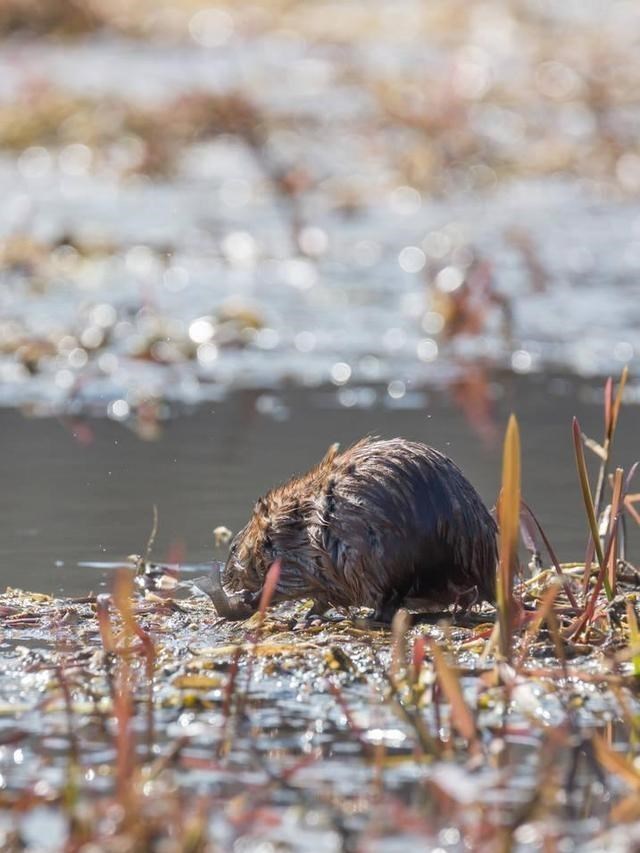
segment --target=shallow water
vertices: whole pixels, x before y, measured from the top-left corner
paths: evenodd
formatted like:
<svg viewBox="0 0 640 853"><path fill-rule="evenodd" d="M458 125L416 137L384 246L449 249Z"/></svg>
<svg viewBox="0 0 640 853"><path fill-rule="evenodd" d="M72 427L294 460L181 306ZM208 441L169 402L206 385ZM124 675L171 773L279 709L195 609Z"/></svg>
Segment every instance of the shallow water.
<svg viewBox="0 0 640 853"><path fill-rule="evenodd" d="M0 481L5 484L0 499L2 583L55 593L78 594L107 583L110 571L78 564L119 561L130 554L144 552L152 521L152 504L159 508L159 531L153 554L156 559L179 559L190 564L204 563L214 555L223 559L225 550L213 551L211 530L220 524L236 530L243 525L258 495L295 473L308 469L336 439L345 445L368 433L425 440L454 457L490 506L495 500L501 462L500 440L481 439L445 393L434 392L412 399L413 408L402 408L381 389L369 389L366 408L340 406L335 388L322 391L289 390L277 396L239 391L215 406L200 407L162 424L159 439L147 443L123 425L106 419L80 421L28 418L13 410L0 410ZM515 411L521 422L523 446L523 489L563 561L582 558L586 530L573 460L570 432L571 417L577 415L586 434L599 437L601 418L598 387L558 378L502 376L494 388L497 435L501 434L510 411ZM639 418L638 405L631 403L622 410L614 458L627 469L640 452L637 441ZM80 444L73 434L81 431L88 443Z"/></svg>
<svg viewBox="0 0 640 853"><path fill-rule="evenodd" d="M292 627L300 611L287 604L269 613L259 645L247 642L247 625L216 619L206 601L181 598L179 610L137 597L132 602L139 623L151 634L157 653L154 692L154 758L177 750L164 769L139 786L137 817L166 833L176 818L175 807L190 815L196 794L206 798L208 833L227 849L261 851L266 839L294 851L353 851L363 849L396 853L400 841L455 851L469 850L469 840L514 820L514 851L540 850L547 835L563 837L569 851L604 832L611 810L626 794L621 778L587 759L592 730L607 731L621 720L621 698L628 713L638 707L631 686L615 694L596 682L610 674L599 651L579 661L567 679L553 657L546 659L546 677L521 671L509 690L487 677L492 662L462 649L474 629L419 624L409 633L455 649L465 698L474 712L481 742L480 753L452 733L449 707L431 693L433 665L425 662L413 695L404 675L400 683L404 715L389 694L386 676L391 657L389 631L366 631L349 621L304 629ZM120 666L105 654L93 604L6 594L0 602L7 615L0 667L0 792L6 803L15 803L24 791L33 792L27 807L0 812L0 837L17 827L29 850L60 849L70 829L68 814L55 796L74 773L85 814L109 809L114 788L117 747L108 683ZM145 759L147 683L139 660L127 673L138 701L133 729L139 762ZM235 648L243 649L231 716L224 710ZM517 819L542 790L549 798L543 818ZM414 712L443 747L431 751L415 721ZM70 709L65 705L60 687L62 666L74 691ZM69 754L73 739L81 760L70 770ZM108 837L114 823L100 824L97 830ZM485 639L492 627L486 624L477 629Z"/></svg>

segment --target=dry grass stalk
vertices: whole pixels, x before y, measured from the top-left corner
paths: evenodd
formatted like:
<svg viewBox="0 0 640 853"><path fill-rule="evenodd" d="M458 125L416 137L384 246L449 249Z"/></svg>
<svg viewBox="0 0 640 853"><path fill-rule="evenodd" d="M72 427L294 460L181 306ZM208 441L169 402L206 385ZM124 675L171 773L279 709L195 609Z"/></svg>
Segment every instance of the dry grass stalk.
<svg viewBox="0 0 640 853"><path fill-rule="evenodd" d="M506 660L511 660L515 604L513 597L513 588L517 562L521 497L520 450L519 428L515 416L511 415L507 428L503 452L502 485L499 501L499 523L500 535L497 592L500 633L500 649L502 657Z"/></svg>
<svg viewBox="0 0 640 853"><path fill-rule="evenodd" d="M437 644L431 641L429 647L434 659L434 665L441 688L451 707L451 719L452 725L469 743L471 752L476 753L479 748L478 734L473 713L465 701L459 678L453 668L449 666L442 651Z"/></svg>

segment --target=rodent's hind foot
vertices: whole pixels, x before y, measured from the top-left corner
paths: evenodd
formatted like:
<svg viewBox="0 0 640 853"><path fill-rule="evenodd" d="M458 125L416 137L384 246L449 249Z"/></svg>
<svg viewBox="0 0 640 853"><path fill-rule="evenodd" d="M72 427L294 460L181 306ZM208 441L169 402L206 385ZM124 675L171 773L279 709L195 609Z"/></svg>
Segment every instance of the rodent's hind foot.
<svg viewBox="0 0 640 853"><path fill-rule="evenodd" d="M404 596L400 593L394 590L381 601L376 606L372 615L364 620L371 626L389 626L398 610L403 604Z"/></svg>
<svg viewBox="0 0 640 853"><path fill-rule="evenodd" d="M390 630L391 626L391 620L387 619L375 619L376 614L375 613L370 616L359 616L353 621L356 627L366 630L376 630L381 629Z"/></svg>
<svg viewBox="0 0 640 853"><path fill-rule="evenodd" d="M368 629L377 628L390 628L394 616L398 609L397 603L393 602L387 602L374 609L370 616L359 616L355 621L358 626Z"/></svg>
<svg viewBox="0 0 640 853"><path fill-rule="evenodd" d="M331 607L328 602L315 600L311 607L296 623L296 627L305 628L321 625L328 622L339 622L344 621L346 617L343 614L332 612Z"/></svg>

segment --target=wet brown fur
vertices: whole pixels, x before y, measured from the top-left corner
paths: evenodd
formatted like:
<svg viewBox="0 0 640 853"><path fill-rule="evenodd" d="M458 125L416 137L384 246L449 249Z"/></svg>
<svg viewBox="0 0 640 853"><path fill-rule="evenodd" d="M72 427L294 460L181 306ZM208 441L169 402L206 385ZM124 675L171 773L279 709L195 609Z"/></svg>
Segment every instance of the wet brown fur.
<svg viewBox="0 0 640 853"><path fill-rule="evenodd" d="M474 488L450 459L425 444L398 439L383 441L365 438L341 454L334 445L316 467L265 494L256 504L250 521L234 538L222 578L228 591L259 593L270 565L280 558L282 566L274 600L311 598L315 601L314 612L322 612L330 606L361 606L374 608L377 618L387 618L408 599L427 605L446 606L457 601L462 607L476 600L494 600L496 562L496 525Z"/></svg>

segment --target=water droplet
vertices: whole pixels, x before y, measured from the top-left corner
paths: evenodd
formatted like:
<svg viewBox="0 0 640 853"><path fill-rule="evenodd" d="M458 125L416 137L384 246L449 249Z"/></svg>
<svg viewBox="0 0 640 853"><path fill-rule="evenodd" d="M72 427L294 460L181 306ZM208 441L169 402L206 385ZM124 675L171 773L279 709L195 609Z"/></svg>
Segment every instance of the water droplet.
<svg viewBox="0 0 640 853"><path fill-rule="evenodd" d="M131 247L126 253L125 262L128 270L135 275L141 276L146 276L152 274L155 266L155 259L152 251L147 245L139 245Z"/></svg>
<svg viewBox="0 0 640 853"><path fill-rule="evenodd" d="M422 198L420 192L411 186L398 186L390 193L390 206L395 213L406 216L415 214L419 211L422 204Z"/></svg>
<svg viewBox="0 0 640 853"><path fill-rule="evenodd" d="M439 231L433 231L428 234L422 242L422 246L429 257L436 259L441 259L451 250L452 242L450 238L445 232Z"/></svg>
<svg viewBox="0 0 640 853"><path fill-rule="evenodd" d="M118 399L111 402L108 407L108 416L115 420L122 420L128 417L130 413L130 407L126 400L122 399Z"/></svg>
<svg viewBox="0 0 640 853"><path fill-rule="evenodd" d="M357 394L353 389L349 388L341 388L338 392L338 401L343 407L350 408L356 405L357 401Z"/></svg>
<svg viewBox="0 0 640 853"><path fill-rule="evenodd" d="M199 345L197 349L197 361L204 367L210 366L212 364L218 359L218 349L215 344L208 342Z"/></svg>
<svg viewBox="0 0 640 853"><path fill-rule="evenodd" d="M316 336L313 332L304 330L298 333L294 339L294 345L299 352L306 353L311 352L316 346L317 341Z"/></svg>
<svg viewBox="0 0 640 853"><path fill-rule="evenodd" d="M163 275L163 282L166 289L171 292L178 292L186 288L189 283L189 273L185 268L178 266L172 266L165 271Z"/></svg>
<svg viewBox="0 0 640 853"><path fill-rule="evenodd" d="M385 349L389 351L396 351L400 350L404 347L406 340L406 334L403 329L394 327L389 329L384 333L382 341Z"/></svg>
<svg viewBox="0 0 640 853"><path fill-rule="evenodd" d="M306 290L311 288L316 283L317 277L317 273L315 267L307 260L293 258L283 262L281 266L282 275L287 284L301 290Z"/></svg>
<svg viewBox="0 0 640 853"><path fill-rule="evenodd" d="M374 381L380 378L382 370L380 359L373 355L364 355L359 361L358 366L364 377L370 380Z"/></svg>
<svg viewBox="0 0 640 853"><path fill-rule="evenodd" d="M345 384L351 376L352 371L350 365L344 362L337 362L332 367L330 371L332 382L339 385Z"/></svg>
<svg viewBox="0 0 640 853"><path fill-rule="evenodd" d="M266 350L271 350L277 347L280 341L280 335L277 330L270 328L263 328L256 332L253 340L255 345L260 348Z"/></svg>
<svg viewBox="0 0 640 853"><path fill-rule="evenodd" d="M388 385L387 390L388 395L393 399L401 399L406 393L406 384L401 380L396 380L391 381Z"/></svg>
<svg viewBox="0 0 640 853"><path fill-rule="evenodd" d="M107 328L114 324L117 318L117 313L115 308L111 304L105 303L101 303L92 308L89 316L92 323L103 328Z"/></svg>
<svg viewBox="0 0 640 853"><path fill-rule="evenodd" d="M88 146L78 143L74 143L64 147L58 157L60 168L65 174L72 176L81 176L87 174L91 166L92 158L92 151Z"/></svg>
<svg viewBox="0 0 640 853"><path fill-rule="evenodd" d="M481 99L487 92L491 83L490 57L484 50L472 45L466 45L457 54L453 77L453 86L457 93L466 99L473 100Z"/></svg>
<svg viewBox="0 0 640 853"><path fill-rule="evenodd" d="M447 266L440 271L436 277L436 286L443 292L452 292L459 288L464 283L464 276L461 270L452 266Z"/></svg>
<svg viewBox="0 0 640 853"><path fill-rule="evenodd" d="M117 370L119 362L116 354L108 352L101 354L98 360L98 368L106 374L114 373Z"/></svg>
<svg viewBox="0 0 640 853"><path fill-rule="evenodd" d="M312 256L319 256L325 253L328 247L328 237L325 231L318 227L311 226L301 229L298 240L300 248L305 253Z"/></svg>
<svg viewBox="0 0 640 853"><path fill-rule="evenodd" d="M417 355L420 360L426 362L430 362L436 359L438 355L438 344L432 339L427 338L420 341L417 346Z"/></svg>
<svg viewBox="0 0 640 853"><path fill-rule="evenodd" d="M51 171L51 157L48 151L44 147L38 146L31 146L24 150L18 159L18 169L25 178L30 179L39 179L44 177Z"/></svg>
<svg viewBox="0 0 640 853"><path fill-rule="evenodd" d="M531 370L532 364L532 356L527 350L517 350L512 354L511 361L513 370L518 373L527 373Z"/></svg>
<svg viewBox="0 0 640 853"><path fill-rule="evenodd" d="M73 372L67 369L62 369L56 372L54 381L55 381L56 386L64 390L69 390L74 385L75 379Z"/></svg>
<svg viewBox="0 0 640 853"><path fill-rule="evenodd" d="M214 327L211 318L207 317L202 317L193 321L189 326L188 334L190 338L194 343L201 344L210 341L214 333Z"/></svg>
<svg viewBox="0 0 640 853"><path fill-rule="evenodd" d="M233 265L240 266L252 266L255 260L257 249L254 238L248 232L242 231L237 231L227 235L222 242L222 251L227 261Z"/></svg>
<svg viewBox="0 0 640 853"><path fill-rule="evenodd" d="M194 41L206 48L218 47L226 43L234 33L234 24L231 15L221 9L209 8L198 11L189 22L189 31Z"/></svg>
<svg viewBox="0 0 640 853"><path fill-rule="evenodd" d="M88 354L82 347L76 347L68 354L68 360L70 367L78 369L84 367L88 361Z"/></svg>
<svg viewBox="0 0 640 853"><path fill-rule="evenodd" d="M437 312L430 311L425 313L422 319L422 327L425 332L429 334L438 334L443 330L445 323L443 315Z"/></svg>
<svg viewBox="0 0 640 853"><path fill-rule="evenodd" d="M405 272L412 273L416 273L424 268L426 261L425 253L419 247L413 246L405 246L400 253L398 259L400 266Z"/></svg>

